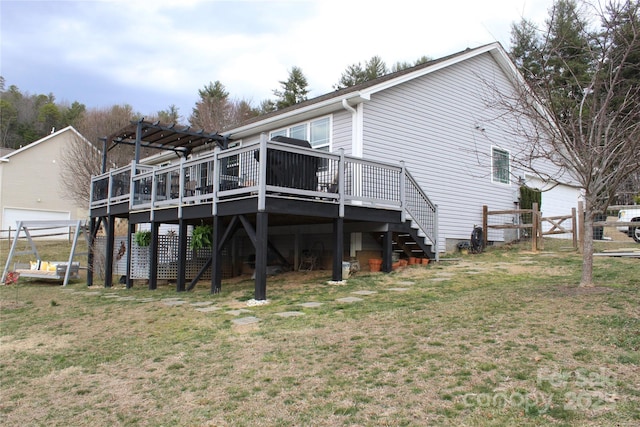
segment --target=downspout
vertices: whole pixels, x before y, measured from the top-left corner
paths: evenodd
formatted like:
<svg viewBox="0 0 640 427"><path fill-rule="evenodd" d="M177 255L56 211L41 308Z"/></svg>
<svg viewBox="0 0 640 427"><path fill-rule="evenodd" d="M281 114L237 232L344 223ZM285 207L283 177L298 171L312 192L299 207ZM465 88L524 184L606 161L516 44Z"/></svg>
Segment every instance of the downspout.
<svg viewBox="0 0 640 427"><path fill-rule="evenodd" d="M358 114L358 110L348 103L347 99L343 99L342 104L343 108L351 113L352 119L352 141L351 152L352 156L363 157L363 148L362 139L360 134L360 130ZM350 233L349 253L350 257L356 257L358 251L362 250L362 233L355 232L357 233ZM361 184L356 176L356 182L352 183L357 186ZM343 160L345 156L341 156Z"/></svg>
<svg viewBox="0 0 640 427"><path fill-rule="evenodd" d="M348 103L347 99L343 99L342 104L343 108L351 113L352 117L352 142L351 153L353 156L362 157L363 153L362 141L361 139L359 122L358 117L358 110L352 106Z"/></svg>

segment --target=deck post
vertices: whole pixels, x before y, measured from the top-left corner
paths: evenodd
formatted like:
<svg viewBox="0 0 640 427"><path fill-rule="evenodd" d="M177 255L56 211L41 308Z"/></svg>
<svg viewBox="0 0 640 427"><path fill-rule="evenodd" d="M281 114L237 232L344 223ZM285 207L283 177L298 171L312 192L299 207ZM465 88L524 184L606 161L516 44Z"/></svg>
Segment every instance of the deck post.
<svg viewBox="0 0 640 427"><path fill-rule="evenodd" d="M105 273L105 288L109 288L112 287L113 273L113 262L114 246L115 224L115 217L109 215L108 219L105 218L107 222L106 233Z"/></svg>
<svg viewBox="0 0 640 427"><path fill-rule="evenodd" d="M393 253L393 233L387 227L387 231L384 232L383 238L383 242L382 271L387 273L392 271L393 269L392 265L393 261L392 257Z"/></svg>
<svg viewBox="0 0 640 427"><path fill-rule="evenodd" d="M266 282L267 276L266 272L267 266L268 217L268 212L261 211L256 214L256 243L255 247L256 251L255 270L255 300L266 300Z"/></svg>
<svg viewBox="0 0 640 427"><path fill-rule="evenodd" d="M221 255L223 247L222 243L225 234L222 229L223 224L221 216L215 215L213 218L212 256L211 271L211 294L217 294L221 292L222 272L222 257ZM234 226L232 223L230 227Z"/></svg>
<svg viewBox="0 0 640 427"><path fill-rule="evenodd" d="M345 184L344 180L345 174L345 160L344 149L340 147L339 152L340 157L338 165L338 184L339 206L339 217L343 218L345 214Z"/></svg>
<svg viewBox="0 0 640 427"><path fill-rule="evenodd" d="M265 211L266 207L266 203L267 167L267 138L266 133L261 133L260 138L259 153L261 161L259 162L258 193L258 211L261 212Z"/></svg>
<svg viewBox="0 0 640 427"><path fill-rule="evenodd" d="M179 221L178 240L179 238L178 247L178 261L177 270L176 291L181 292L185 291L186 273L186 263L187 241L187 221L180 217Z"/></svg>
<svg viewBox="0 0 640 427"><path fill-rule="evenodd" d="M133 281L131 277L132 248L133 236L135 233L136 225L129 220L128 226L127 239L127 248L126 261L127 265L126 270L126 288L129 289L133 286Z"/></svg>
<svg viewBox="0 0 640 427"><path fill-rule="evenodd" d="M333 220L334 249L332 280L336 281L340 281L344 279L342 276L342 262L344 254L344 218L340 217Z"/></svg>
<svg viewBox="0 0 640 427"><path fill-rule="evenodd" d="M157 289L157 280L158 258L158 238L160 223L152 220L151 225L151 236L149 260L149 290L153 290Z"/></svg>
<svg viewBox="0 0 640 427"><path fill-rule="evenodd" d="M400 191L400 195L401 217L401 221L405 223L407 216L407 209L406 194L405 183L406 167L404 161L400 161L401 168L399 185Z"/></svg>
<svg viewBox="0 0 640 427"><path fill-rule="evenodd" d="M97 230L99 223L93 216L90 220L90 226L88 242L87 263L87 286L93 286L94 257L94 252L95 238Z"/></svg>

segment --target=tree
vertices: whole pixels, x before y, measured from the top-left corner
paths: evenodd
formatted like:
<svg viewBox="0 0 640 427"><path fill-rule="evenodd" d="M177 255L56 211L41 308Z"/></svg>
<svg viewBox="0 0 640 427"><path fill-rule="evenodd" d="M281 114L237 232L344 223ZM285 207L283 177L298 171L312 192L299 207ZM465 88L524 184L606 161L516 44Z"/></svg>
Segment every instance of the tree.
<svg viewBox="0 0 640 427"><path fill-rule="evenodd" d="M400 71L416 66L426 63L432 60L432 59L425 55L419 58L415 61L412 63L404 61L402 62L397 62L392 66L391 71L392 73Z"/></svg>
<svg viewBox="0 0 640 427"><path fill-rule="evenodd" d="M180 120L179 108L173 104L165 110L158 111L157 115L160 122L170 124L178 124Z"/></svg>
<svg viewBox="0 0 640 427"><path fill-rule="evenodd" d="M362 65L361 63L349 65L343 73L338 83L332 87L336 90L338 90L357 85L383 76L390 73L404 70L430 61L431 59L426 56L422 56L412 63L408 62L396 62L389 70L381 57L376 55L372 57Z"/></svg>
<svg viewBox="0 0 640 427"><path fill-rule="evenodd" d="M349 65L341 77L339 82L333 88L337 90L357 85L382 76L389 72L383 59L377 55L364 62L364 66L360 63Z"/></svg>
<svg viewBox="0 0 640 427"><path fill-rule="evenodd" d="M640 150L640 88L637 77L640 70L639 53L640 29L637 2L612 0L605 9L590 5L588 10L600 23L600 27L592 30L588 25L586 4L565 0L559 0L553 5L545 28L526 51L511 50L513 55L523 60L518 64L524 68L524 57L529 65L523 72L528 84L522 85L512 94L505 94L494 87L492 105L502 111L500 120L521 140L520 151L511 159L521 168L530 171L547 180L560 180L569 175L584 191L585 214L583 236L583 266L580 286L593 286L593 224L596 217L607 209L626 177L636 174L640 169L638 154ZM541 159L556 166L555 172L539 166Z"/></svg>
<svg viewBox="0 0 640 427"><path fill-rule="evenodd" d="M301 68L293 66L289 73L288 80L279 82L281 86L282 90L274 90L273 92L278 99L275 101L276 109L282 109L307 100L308 88L308 82L301 69Z"/></svg>
<svg viewBox="0 0 640 427"><path fill-rule="evenodd" d="M203 129L208 132L218 132L236 125L249 118L257 115L259 111L252 107L248 101L242 100L231 99L225 87L220 81L216 81L207 85L199 91L200 100L196 104L190 117L189 122L192 127Z"/></svg>

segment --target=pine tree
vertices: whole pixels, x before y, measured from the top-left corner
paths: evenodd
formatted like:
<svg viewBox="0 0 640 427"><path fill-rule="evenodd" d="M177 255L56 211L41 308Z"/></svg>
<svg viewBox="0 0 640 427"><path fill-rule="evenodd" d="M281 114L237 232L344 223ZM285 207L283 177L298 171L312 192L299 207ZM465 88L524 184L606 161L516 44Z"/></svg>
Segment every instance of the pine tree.
<svg viewBox="0 0 640 427"><path fill-rule="evenodd" d="M274 90L273 93L278 98L275 102L276 108L279 110L307 100L308 88L308 82L302 71L299 67L294 66L289 72L288 80L279 82L283 90Z"/></svg>

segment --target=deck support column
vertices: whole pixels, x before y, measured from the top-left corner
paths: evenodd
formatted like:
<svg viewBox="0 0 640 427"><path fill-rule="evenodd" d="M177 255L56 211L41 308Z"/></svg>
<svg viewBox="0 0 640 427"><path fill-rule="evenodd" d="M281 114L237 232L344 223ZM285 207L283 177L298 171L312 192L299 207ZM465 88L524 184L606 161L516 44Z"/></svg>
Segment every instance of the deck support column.
<svg viewBox="0 0 640 427"><path fill-rule="evenodd" d="M95 238L99 224L99 223L93 216L90 220L89 236L88 241L87 266L87 286L92 286L93 282L94 262Z"/></svg>
<svg viewBox="0 0 640 427"><path fill-rule="evenodd" d="M333 260L333 264L332 281L339 281L343 280L342 271L342 265L344 254L344 218L340 217L333 220L333 224L334 246L333 250L334 254Z"/></svg>
<svg viewBox="0 0 640 427"><path fill-rule="evenodd" d="M105 275L105 288L109 288L112 287L113 273L113 261L114 249L115 221L115 217L109 215L108 219L104 218L107 222L106 233Z"/></svg>
<svg viewBox="0 0 640 427"><path fill-rule="evenodd" d="M186 267L187 239L187 223L184 219L180 218L178 226L179 226L178 235L179 242L178 243L178 263L177 270L176 291L181 292L185 291L186 275Z"/></svg>
<svg viewBox="0 0 640 427"><path fill-rule="evenodd" d="M255 270L255 300L266 300L267 263L268 241L268 213L263 211L256 213L256 242L255 247L256 251Z"/></svg>
<svg viewBox="0 0 640 427"><path fill-rule="evenodd" d="M127 265L126 270L126 288L129 289L133 286L133 281L131 277L132 245L133 236L135 232L136 228L136 224L134 224L129 220L128 224L127 245L126 261Z"/></svg>
<svg viewBox="0 0 640 427"><path fill-rule="evenodd" d="M392 271L393 269L392 265L393 261L393 235L392 231L388 230L384 232L383 239L383 253L382 271L387 273Z"/></svg>
<svg viewBox="0 0 640 427"><path fill-rule="evenodd" d="M158 257L158 237L160 224L159 222L151 221L151 236L149 260L149 290L153 290L157 289Z"/></svg>
<svg viewBox="0 0 640 427"><path fill-rule="evenodd" d="M221 292L222 272L222 260L223 238L226 233L223 233L222 227L223 225L221 216L213 215L213 222L212 255L211 272L211 294L217 294ZM232 223L229 227L235 227Z"/></svg>

